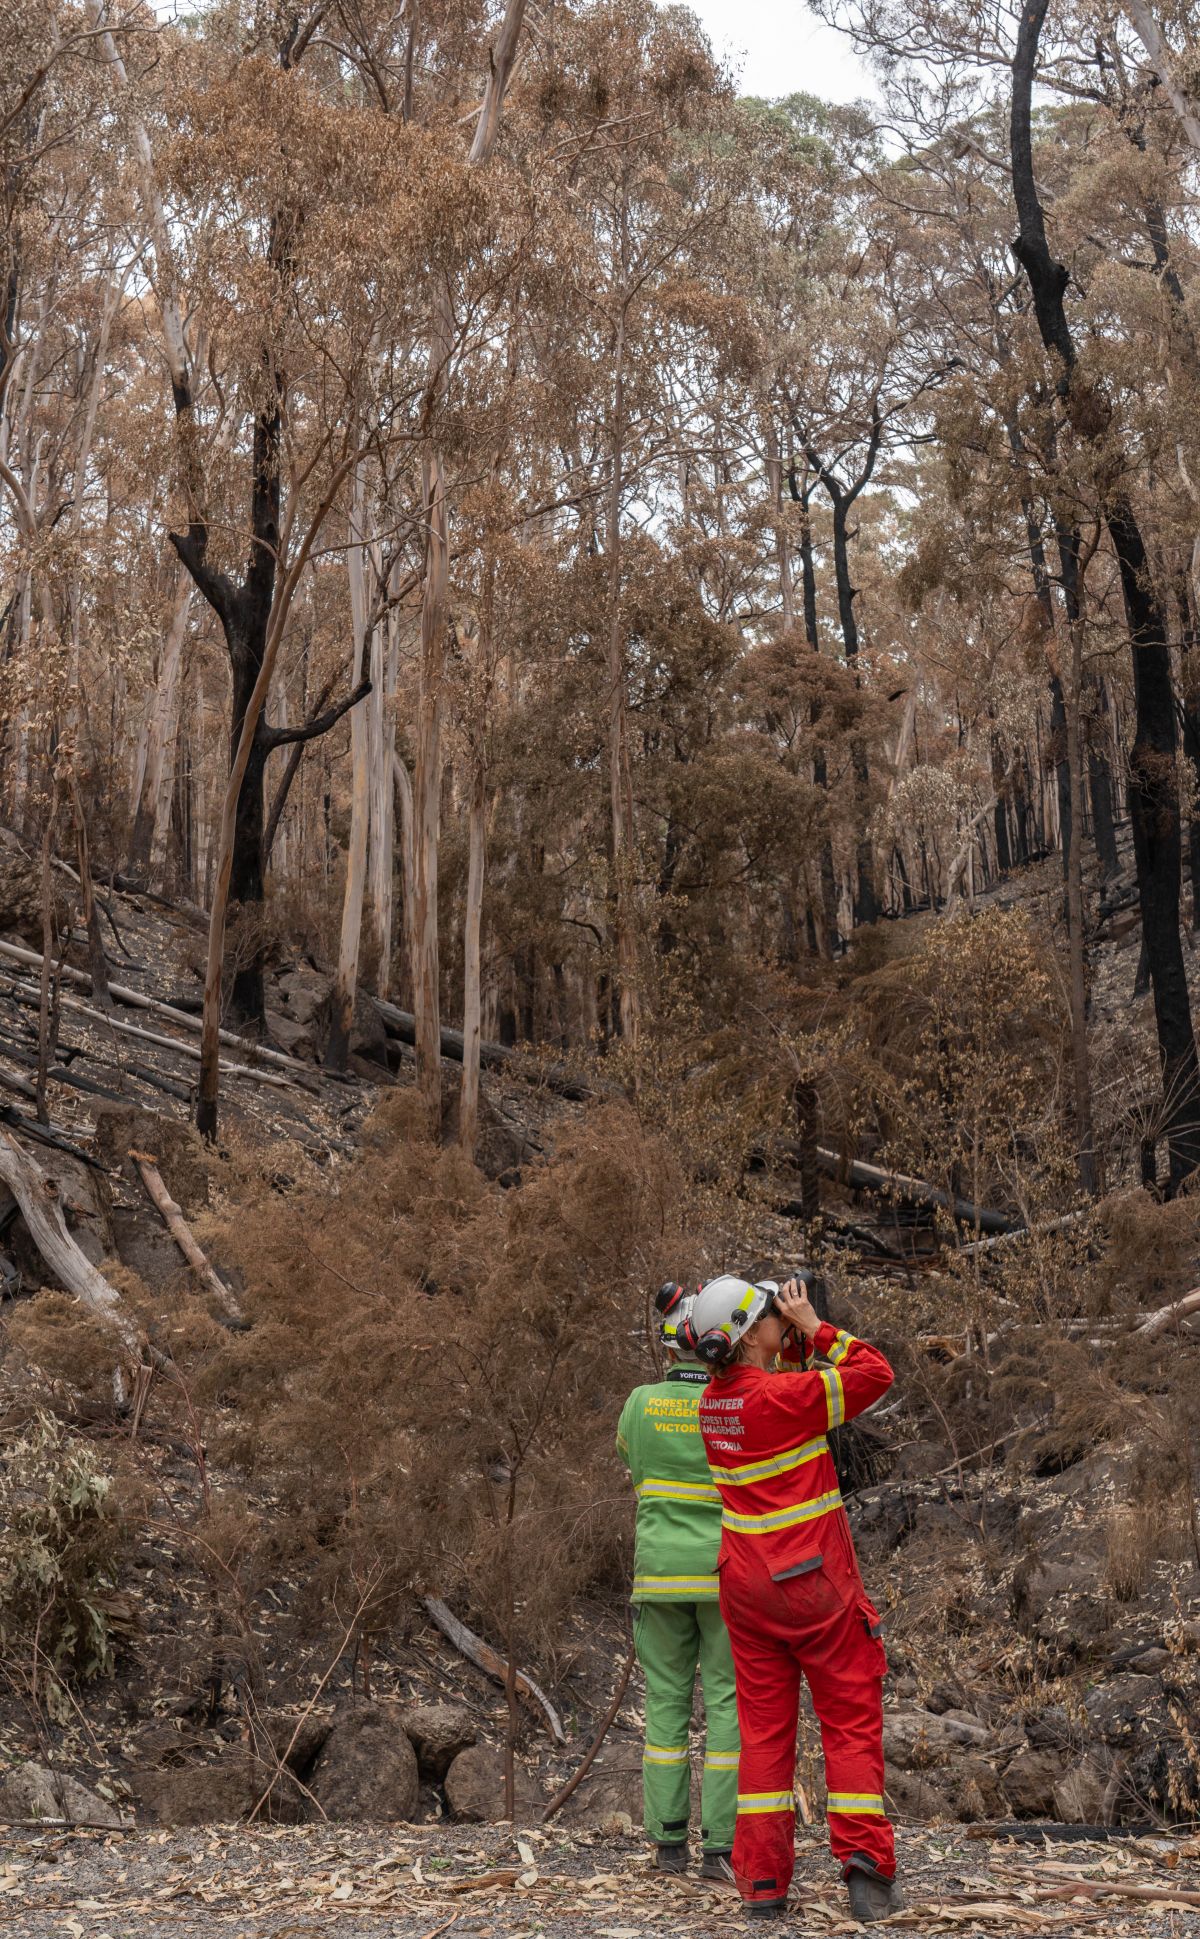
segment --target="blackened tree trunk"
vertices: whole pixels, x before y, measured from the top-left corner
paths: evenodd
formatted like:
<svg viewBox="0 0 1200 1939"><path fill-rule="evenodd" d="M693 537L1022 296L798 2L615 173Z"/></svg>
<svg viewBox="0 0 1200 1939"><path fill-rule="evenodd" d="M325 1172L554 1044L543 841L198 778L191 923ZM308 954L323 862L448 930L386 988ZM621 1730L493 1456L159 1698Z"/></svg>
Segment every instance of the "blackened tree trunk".
<svg viewBox="0 0 1200 1939"><path fill-rule="evenodd" d="M800 485L794 465L787 474L792 500L801 506L800 550L805 637L810 652L819 654L820 645L815 568L809 507L813 484ZM837 922L838 901L830 831L827 824L820 845L820 888L823 922L819 945L820 955L831 959L836 955L840 940ZM828 801L828 768L825 746L815 739L813 758L813 780ZM810 711L810 723L815 731L820 722L822 707L819 699L813 699Z"/></svg>
<svg viewBox="0 0 1200 1939"><path fill-rule="evenodd" d="M859 636L854 606L857 593L852 580L849 559L849 521L852 508L873 475L884 430L878 395L872 400L871 423L865 456L857 476L847 483L823 460L809 442L805 444L806 455L829 497L833 516L833 545L839 621L847 663L856 670ZM874 876L874 856L868 832L870 776L866 746L861 736L854 736L851 747L857 825L854 910L855 923L865 924L877 921L880 911Z"/></svg>
<svg viewBox="0 0 1200 1939"><path fill-rule="evenodd" d="M1164 1094L1162 1121L1169 1145L1169 1189L1176 1190L1200 1164L1200 1078L1180 934L1181 822L1175 769L1176 721L1165 618L1154 591L1141 530L1130 502L1118 491L1105 502L1103 513L1117 562L1132 652L1136 732L1130 758L1129 798L1145 949L1152 988ZM1020 18L1013 64L1013 90L1010 132L1013 187L1019 227L1013 251L1028 277L1043 345L1056 363L1056 389L1076 434L1084 442L1099 444L1107 429L1105 402L1077 380L1075 352L1064 301L1070 275L1050 253L1033 164L1031 100L1047 0L1030 0Z"/></svg>
<svg viewBox="0 0 1200 1939"><path fill-rule="evenodd" d="M1095 704L1089 711L1087 745L1089 788L1091 800L1094 842L1102 883L1119 873L1120 864L1116 841L1112 780L1109 758L1108 705L1107 692L1103 679L1098 679L1093 686Z"/></svg>

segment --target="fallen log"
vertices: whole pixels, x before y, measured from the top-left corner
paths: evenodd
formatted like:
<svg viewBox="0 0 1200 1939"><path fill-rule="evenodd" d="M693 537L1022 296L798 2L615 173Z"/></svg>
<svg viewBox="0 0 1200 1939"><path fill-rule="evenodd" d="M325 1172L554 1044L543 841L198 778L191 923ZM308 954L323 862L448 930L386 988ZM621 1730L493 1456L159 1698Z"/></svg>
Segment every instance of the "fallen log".
<svg viewBox="0 0 1200 1939"><path fill-rule="evenodd" d="M1133 1330L1137 1338L1156 1339L1174 1323L1200 1310L1200 1287L1191 1291L1178 1300L1154 1311L1139 1323Z"/></svg>
<svg viewBox="0 0 1200 1939"><path fill-rule="evenodd" d="M854 1187L924 1208L946 1210L958 1221L975 1227L984 1233L1010 1235L1025 1229L1020 1219L979 1206L920 1179L887 1170L856 1159L846 1161L837 1153L818 1146L816 1150L817 1163L822 1172Z"/></svg>
<svg viewBox="0 0 1200 1939"><path fill-rule="evenodd" d="M438 1628L468 1660L492 1679L502 1684L507 1680L508 1667L502 1658L456 1617L442 1599L428 1596L423 1599L425 1608ZM517 1670L515 1679L518 1690L539 1705L546 1716L556 1741L565 1744L566 1740L560 1719L548 1697L525 1671Z"/></svg>
<svg viewBox="0 0 1200 1939"><path fill-rule="evenodd" d="M1093 1207L1085 1207L1035 1227L1020 1223L1011 1231L968 1243L961 1248L962 1256L971 1256L988 1253L1029 1237L1035 1230L1038 1235L1050 1235L1066 1230L1092 1215Z"/></svg>
<svg viewBox="0 0 1200 1939"><path fill-rule="evenodd" d="M180 1251L203 1285L216 1299L224 1311L239 1325L244 1324L244 1317L238 1299L219 1277L196 1240L184 1217L182 1209L170 1194L153 1155L130 1149L129 1156L134 1162L150 1197Z"/></svg>
<svg viewBox="0 0 1200 1939"><path fill-rule="evenodd" d="M132 1361L142 1363L143 1343L139 1330L123 1306L118 1293L88 1259L66 1228L59 1184L7 1131L0 1130L0 1178L15 1198L37 1250L58 1281L80 1301L94 1317L117 1334Z"/></svg>
<svg viewBox="0 0 1200 1939"><path fill-rule="evenodd" d="M178 1024L193 1034L200 1034L200 1020L158 999L152 998L129 987L114 983L109 985L112 998L127 1006L143 1009L161 1018ZM260 1044L223 1029L219 1033L220 1042L254 1057L256 1061L313 1078L313 1066L269 1046ZM39 953L20 946L0 941L0 956L29 967L41 968L42 958ZM91 989L93 980L87 973L64 964L61 975L76 986Z"/></svg>
<svg viewBox="0 0 1200 1939"><path fill-rule="evenodd" d="M59 1002L62 1008L92 1021L96 1026L166 1050L198 1062L201 1054L198 1046L123 1021L86 1003L81 999L60 993ZM222 1060L220 1067L222 1074L239 1077L268 1087L288 1089L304 1088L317 1089L313 1067L295 1063L295 1069L307 1082L307 1086L301 1085L297 1077ZM29 1004L37 1001L33 993L14 983L11 987L17 1000ZM7 946L0 944L0 951Z"/></svg>
<svg viewBox="0 0 1200 1939"><path fill-rule="evenodd" d="M528 1082L540 1082L557 1095L573 1101L588 1101L609 1091L616 1095L615 1088L585 1081L558 1062L542 1066L529 1055L509 1047L484 1041L480 1046L480 1063L483 1068L511 1071ZM383 999L373 999L389 1034L401 1043L413 1046L416 1040L416 1017ZM441 1054L453 1061L462 1063L464 1055L464 1037L461 1031L443 1025L441 1032Z"/></svg>

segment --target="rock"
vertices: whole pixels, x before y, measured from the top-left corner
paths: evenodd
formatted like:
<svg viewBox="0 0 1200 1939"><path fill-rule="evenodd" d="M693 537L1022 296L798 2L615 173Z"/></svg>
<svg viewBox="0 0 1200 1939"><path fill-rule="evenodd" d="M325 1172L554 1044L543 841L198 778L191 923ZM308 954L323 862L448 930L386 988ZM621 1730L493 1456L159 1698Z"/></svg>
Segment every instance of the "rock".
<svg viewBox="0 0 1200 1939"><path fill-rule="evenodd" d="M1100 1747L1093 1747L1064 1773L1053 1788L1055 1814L1064 1823L1100 1824L1109 1822L1111 1817L1110 1798L1115 1773L1113 1756Z"/></svg>
<svg viewBox="0 0 1200 1939"><path fill-rule="evenodd" d="M914 1710L885 1710L883 1733L885 1757L891 1763L907 1770L923 1769L943 1761L953 1752L961 1748L977 1749L991 1746L993 1741L990 1731L982 1724L961 1722L947 1716L936 1716L927 1711Z"/></svg>
<svg viewBox="0 0 1200 1939"><path fill-rule="evenodd" d="M125 1822L116 1806L68 1775L35 1762L27 1762L6 1773L0 1781L0 1817L11 1819L54 1819L116 1827Z"/></svg>
<svg viewBox="0 0 1200 1939"><path fill-rule="evenodd" d="M334 1722L312 1769L309 1788L329 1820L336 1822L360 1821L382 1823L413 1819L419 1802L419 1775L416 1753L403 1724L402 1713L397 1705L379 1704L348 1712Z"/></svg>
<svg viewBox="0 0 1200 1939"><path fill-rule="evenodd" d="M307 1026L313 1025L318 1013L328 1002L333 980L331 976L306 965L300 965L283 973L277 980L281 1008L294 1023Z"/></svg>
<svg viewBox="0 0 1200 1939"><path fill-rule="evenodd" d="M1003 1816L1004 1796L994 1767L989 1760L967 1751L955 1755L937 1774L939 1789L943 1792L952 1813L960 1822L975 1823Z"/></svg>
<svg viewBox="0 0 1200 1939"><path fill-rule="evenodd" d="M445 1793L452 1817L462 1822L492 1823L505 1821L504 1753L497 1747L482 1743L459 1753L450 1766L445 1778ZM515 1772L515 1812L517 1823L529 1822L539 1815L545 1799L529 1774L518 1759Z"/></svg>
<svg viewBox="0 0 1200 1939"><path fill-rule="evenodd" d="M1013 1574L1010 1596L1011 1612L1021 1630L1047 1646L1054 1656L1070 1659L1088 1654L1107 1636L1111 1622L1111 1607L1100 1586L1104 1575L1105 1560L1093 1545L1092 1537L1082 1529L1068 1529L1058 1533L1044 1525L1031 1537L1034 1544L1020 1557Z"/></svg>
<svg viewBox="0 0 1200 1939"><path fill-rule="evenodd" d="M313 1057L316 1051L311 1030L307 1024L300 1022L278 1010L267 1007L265 1014L268 1038L271 1042L290 1055L300 1058Z"/></svg>
<svg viewBox="0 0 1200 1939"><path fill-rule="evenodd" d="M258 1719L274 1757L285 1764L291 1772L303 1779L308 1776L333 1727L333 1717L310 1712L270 1712Z"/></svg>
<svg viewBox="0 0 1200 1939"><path fill-rule="evenodd" d="M1051 1819L1056 1812L1055 1787L1063 1775L1063 1761L1055 1751L1030 1747L1018 1752L1003 1772L1002 1788L1012 1815L1017 1818Z"/></svg>
<svg viewBox="0 0 1200 1939"><path fill-rule="evenodd" d="M1110 1679L1089 1691L1082 1704L1092 1734L1111 1746L1129 1745L1165 1720L1155 1715L1162 1707L1161 1687L1156 1677L1129 1672Z"/></svg>
<svg viewBox="0 0 1200 1939"><path fill-rule="evenodd" d="M212 1823L235 1823L247 1816L272 1781L274 1768L239 1750L226 1753L212 1763L186 1765L176 1768L158 1768L131 1774L126 1781L144 1809L158 1824L181 1827Z"/></svg>
<svg viewBox="0 0 1200 1939"><path fill-rule="evenodd" d="M944 1792L924 1773L913 1773L890 1764L885 1764L885 1792L888 1801L900 1815L921 1822L953 1820L955 1814Z"/></svg>
<svg viewBox="0 0 1200 1939"><path fill-rule="evenodd" d="M1065 1709L1059 1705L1053 1705L1024 1719L1025 1732L1030 1744L1035 1748L1064 1751L1071 1746L1076 1737Z"/></svg>
<svg viewBox="0 0 1200 1939"><path fill-rule="evenodd" d="M606 1824L615 1817L625 1817L634 1825L641 1826L643 1813L642 1777L635 1760L625 1748L606 1744L597 1756L585 1777L560 1812L564 1824L590 1827L603 1831Z"/></svg>
<svg viewBox="0 0 1200 1939"><path fill-rule="evenodd" d="M1126 1658L1125 1667L1140 1674L1153 1676L1167 1667L1172 1660L1170 1652L1161 1646L1151 1645Z"/></svg>
<svg viewBox="0 0 1200 1939"><path fill-rule="evenodd" d="M439 1702L413 1705L403 1712L402 1722L416 1751L421 1776L435 1782L441 1782L454 1758L477 1742L478 1733L470 1711L463 1705Z"/></svg>
<svg viewBox="0 0 1200 1939"><path fill-rule="evenodd" d="M933 1687L926 1697L924 1707L935 1715L941 1715L951 1712L957 1713L963 1699L963 1692L958 1685L939 1680Z"/></svg>

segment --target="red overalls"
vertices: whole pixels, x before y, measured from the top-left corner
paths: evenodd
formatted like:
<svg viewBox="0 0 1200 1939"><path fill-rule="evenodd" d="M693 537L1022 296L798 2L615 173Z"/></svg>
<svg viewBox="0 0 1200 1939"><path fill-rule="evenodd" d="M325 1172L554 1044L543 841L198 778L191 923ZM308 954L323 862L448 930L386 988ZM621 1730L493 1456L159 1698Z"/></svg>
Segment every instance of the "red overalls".
<svg viewBox="0 0 1200 1939"><path fill-rule="evenodd" d="M709 1382L698 1409L709 1465L723 1502L719 1603L733 1646L741 1743L733 1866L743 1898L753 1903L785 1900L793 1871L794 1773L801 1672L808 1681L823 1738L830 1845L845 1869L857 1854L887 1879L895 1872L893 1833L884 1811L881 1680L886 1669L878 1616L863 1587L827 1441L827 1430L861 1412L890 1387L893 1371L880 1351L824 1323L812 1345L830 1364L821 1369L771 1372L741 1364Z"/></svg>

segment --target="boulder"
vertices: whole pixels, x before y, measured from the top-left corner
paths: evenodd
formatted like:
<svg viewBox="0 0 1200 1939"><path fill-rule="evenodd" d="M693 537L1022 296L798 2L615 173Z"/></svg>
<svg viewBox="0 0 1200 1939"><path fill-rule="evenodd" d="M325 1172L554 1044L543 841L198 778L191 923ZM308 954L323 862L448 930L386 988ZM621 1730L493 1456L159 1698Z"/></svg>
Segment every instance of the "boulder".
<svg viewBox="0 0 1200 1939"><path fill-rule="evenodd" d="M446 1702L415 1704L404 1711L402 1721L416 1752L421 1776L437 1784L443 1780L450 1765L459 1754L476 1743L478 1734L471 1712L463 1705Z"/></svg>
<svg viewBox="0 0 1200 1939"><path fill-rule="evenodd" d="M1054 1751L1030 1746L1017 1753L1003 1772L1002 1788L1012 1815L1017 1818L1045 1819L1054 1817L1056 1812L1055 1787L1064 1774L1063 1759Z"/></svg>
<svg viewBox="0 0 1200 1939"><path fill-rule="evenodd" d="M70 1776L35 1762L26 1762L7 1772L0 1781L0 1816L11 1820L28 1819L53 1819L118 1827L124 1822L116 1806Z"/></svg>
<svg viewBox="0 0 1200 1939"><path fill-rule="evenodd" d="M419 1800L419 1775L416 1753L404 1727L402 1712L397 1705L379 1704L348 1712L334 1722L312 1768L309 1789L329 1820L336 1822L360 1821L382 1823L414 1819Z"/></svg>
<svg viewBox="0 0 1200 1939"><path fill-rule="evenodd" d="M273 1767L240 1750L230 1751L211 1763L156 1768L130 1774L126 1782L148 1816L160 1824L179 1828L209 1823L235 1823L246 1817L274 1779ZM269 1815L279 1815L273 1808Z"/></svg>
<svg viewBox="0 0 1200 1939"><path fill-rule="evenodd" d="M624 1746L606 1744L598 1754L587 1774L561 1809L561 1817L564 1824L589 1827L604 1831L615 1819L624 1818L633 1826L641 1826L643 1811L642 1777L635 1760Z"/></svg>
<svg viewBox="0 0 1200 1939"><path fill-rule="evenodd" d="M1112 1746L1128 1746L1149 1733L1154 1734L1166 1720L1162 1713L1162 1690L1157 1676L1127 1672L1098 1685L1088 1692L1083 1705L1089 1728L1089 1734Z"/></svg>
<svg viewBox="0 0 1200 1939"><path fill-rule="evenodd" d="M257 1720L273 1756L295 1775L306 1778L331 1733L333 1718L310 1710L306 1712L271 1711Z"/></svg>
<svg viewBox="0 0 1200 1939"><path fill-rule="evenodd" d="M1114 1785L1114 1776L1118 1775L1112 1754L1095 1745L1067 1769L1053 1788L1055 1814L1061 1822L1075 1824L1098 1824L1110 1822L1111 1817L1110 1795Z"/></svg>
<svg viewBox="0 0 1200 1939"><path fill-rule="evenodd" d="M1046 1646L1054 1657L1068 1660L1089 1654L1104 1640L1111 1626L1112 1608L1101 1586L1106 1562L1085 1530L1070 1529L1059 1534L1043 1529L1019 1560L1013 1574L1010 1596L1011 1613L1021 1630Z"/></svg>
<svg viewBox="0 0 1200 1939"><path fill-rule="evenodd" d="M1004 1812L1004 1797L994 1765L990 1760L968 1751L954 1755L937 1773L938 1787L944 1794L953 1815L962 1823L976 1823L1001 1817Z"/></svg>
<svg viewBox="0 0 1200 1939"><path fill-rule="evenodd" d="M930 1712L915 1708L908 1710L885 1710L883 1732L885 1757L890 1763L908 1770L924 1769L944 1761L953 1753L963 1749L976 1750L992 1746L992 1735L985 1725L977 1723L965 1723L947 1715L937 1716Z"/></svg>
<svg viewBox="0 0 1200 1939"><path fill-rule="evenodd" d="M450 1765L445 1778L445 1793L451 1816L461 1822L494 1823L506 1820L503 1750L491 1745L481 1744L460 1752ZM539 1816L545 1800L530 1775L518 1759L515 1772L515 1812L517 1823L529 1823Z"/></svg>
<svg viewBox="0 0 1200 1939"><path fill-rule="evenodd" d="M943 1791L926 1773L916 1773L885 1763L885 1790L887 1801L901 1816L920 1822L945 1821L952 1820L956 1815Z"/></svg>
<svg viewBox="0 0 1200 1939"><path fill-rule="evenodd" d="M1076 1741L1076 1734L1064 1707L1060 1705L1051 1705L1040 1711L1026 1716L1024 1720L1025 1733L1030 1745L1036 1748L1065 1751Z"/></svg>

